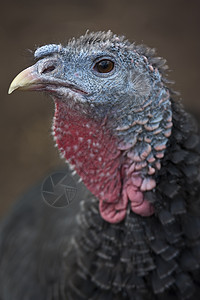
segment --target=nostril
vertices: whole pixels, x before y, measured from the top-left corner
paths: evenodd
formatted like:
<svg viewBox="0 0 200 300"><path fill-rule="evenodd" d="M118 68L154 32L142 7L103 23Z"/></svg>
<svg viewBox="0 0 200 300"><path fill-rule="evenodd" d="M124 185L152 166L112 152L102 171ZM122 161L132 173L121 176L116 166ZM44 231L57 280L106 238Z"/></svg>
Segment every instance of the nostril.
<svg viewBox="0 0 200 300"><path fill-rule="evenodd" d="M55 67L56 66L52 65L50 66L49 66L43 69L41 73L42 74L46 74L51 72L56 69L55 68Z"/></svg>

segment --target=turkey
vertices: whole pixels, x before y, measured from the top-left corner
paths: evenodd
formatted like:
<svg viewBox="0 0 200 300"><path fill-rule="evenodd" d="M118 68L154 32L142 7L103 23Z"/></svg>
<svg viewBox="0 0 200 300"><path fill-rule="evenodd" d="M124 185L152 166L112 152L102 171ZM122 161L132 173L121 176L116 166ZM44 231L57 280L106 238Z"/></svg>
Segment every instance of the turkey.
<svg viewBox="0 0 200 300"><path fill-rule="evenodd" d="M53 123L53 137L61 155L84 182L78 184L79 201L72 202L68 207L58 210L48 206L41 200L40 184L24 196L16 205L1 225L0 256L0 300L105 300L155 300L200 299L200 142L198 126L193 117L187 113L171 88L165 74L167 69L165 60L155 55L155 50L142 45L131 43L123 37L109 32L87 33L79 38L70 40L66 45L52 44L40 47L34 52L35 64L21 72L13 81L9 89L9 94L15 90L43 91L51 96L55 104L55 113Z"/></svg>

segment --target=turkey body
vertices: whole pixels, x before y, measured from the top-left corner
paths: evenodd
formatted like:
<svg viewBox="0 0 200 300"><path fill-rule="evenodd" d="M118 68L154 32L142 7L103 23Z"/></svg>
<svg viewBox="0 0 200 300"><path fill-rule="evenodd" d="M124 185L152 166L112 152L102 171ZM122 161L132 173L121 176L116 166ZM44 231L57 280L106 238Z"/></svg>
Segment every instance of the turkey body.
<svg viewBox="0 0 200 300"><path fill-rule="evenodd" d="M1 300L10 300L85 299L196 299L200 296L199 285L200 271L199 267L200 257L200 233L199 186L195 184L198 180L199 144L199 134L191 134L190 128L191 122L187 115L183 118L180 106L174 103L174 120L175 128L169 143L169 147L163 163L163 167L158 177L159 185L154 197L161 200L156 204L157 214L145 219L130 211L125 220L117 224L109 224L101 218L98 209L98 201L81 185L78 189L79 197L66 208L56 209L45 204L41 198L41 186L35 187L24 196L17 204L10 215L3 223L1 229Z"/></svg>
<svg viewBox="0 0 200 300"><path fill-rule="evenodd" d="M0 246L0 300L7 300L147 300L195 300L200 298L200 138L198 126L192 116L186 112L179 101L173 99L174 92L166 86L168 81L163 76L166 69L165 60L155 56L155 51L143 45L130 44L126 39L109 32L87 33L76 40L72 39L66 46L51 44L40 47L35 52L36 63L23 71L15 78L10 87L9 93L17 89L45 91L51 95L55 103L55 111L53 127L53 136L61 154L79 175L90 192L81 184L77 186L77 198L67 208L55 209L45 204L41 198L41 185L35 188L25 195L1 225Z"/></svg>

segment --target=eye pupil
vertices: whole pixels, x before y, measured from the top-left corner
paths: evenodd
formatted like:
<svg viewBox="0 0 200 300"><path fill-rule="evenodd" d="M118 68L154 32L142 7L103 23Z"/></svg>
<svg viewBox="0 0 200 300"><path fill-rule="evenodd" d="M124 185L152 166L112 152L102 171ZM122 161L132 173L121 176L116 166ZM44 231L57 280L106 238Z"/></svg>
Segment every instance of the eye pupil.
<svg viewBox="0 0 200 300"><path fill-rule="evenodd" d="M114 62L113 62L110 60L102 60L97 63L96 64L94 68L96 68L94 69L100 73L108 73L112 71L114 67Z"/></svg>

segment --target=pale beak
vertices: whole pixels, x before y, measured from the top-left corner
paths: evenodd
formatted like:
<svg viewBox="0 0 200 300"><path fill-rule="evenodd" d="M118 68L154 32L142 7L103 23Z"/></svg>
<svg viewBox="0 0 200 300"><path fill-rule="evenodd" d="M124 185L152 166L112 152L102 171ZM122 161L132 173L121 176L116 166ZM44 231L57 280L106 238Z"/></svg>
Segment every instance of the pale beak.
<svg viewBox="0 0 200 300"><path fill-rule="evenodd" d="M39 77L34 74L35 68L36 67L32 66L28 68L19 73L14 79L11 83L10 88L9 86L8 94L11 94L13 91L18 90L31 90L38 86L40 83Z"/></svg>
<svg viewBox="0 0 200 300"><path fill-rule="evenodd" d="M8 92L10 95L13 91L17 90L38 91L58 92L56 91L60 88L58 87L63 87L69 89L70 89L80 94L86 94L88 93L84 91L69 81L60 79L53 76L52 71L54 71L56 67L56 64L50 60L48 64L46 62L40 62L30 67L29 67L18 74L14 79L10 85Z"/></svg>

